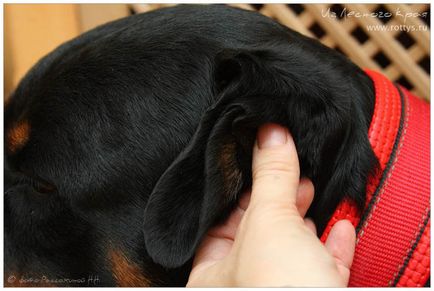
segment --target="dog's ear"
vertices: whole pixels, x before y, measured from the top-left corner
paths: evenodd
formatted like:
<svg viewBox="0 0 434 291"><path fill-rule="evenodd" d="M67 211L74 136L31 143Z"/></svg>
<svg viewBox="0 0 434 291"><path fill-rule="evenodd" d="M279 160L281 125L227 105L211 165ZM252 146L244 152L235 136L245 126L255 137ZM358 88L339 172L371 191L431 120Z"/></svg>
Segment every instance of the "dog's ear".
<svg viewBox="0 0 434 291"><path fill-rule="evenodd" d="M167 267L178 267L192 257L198 244L206 232L221 215L235 204L239 194L245 188L251 186L251 153L258 126L268 122L277 123L289 128L297 148L300 164L301 173L312 180L316 189L311 215L321 230L328 217L343 197L349 197L363 204L366 180L374 158L367 135L369 123L369 104L363 100L370 97L369 86L360 86L370 82L362 71L341 56L315 44L310 53L307 46L289 46L285 43L282 47L274 44L267 49L254 51L226 51L217 57L215 71L215 103L204 115L190 143L161 177L150 196L145 212L144 233L147 250L155 262Z"/></svg>
<svg viewBox="0 0 434 291"><path fill-rule="evenodd" d="M255 132L249 132L250 140L239 140L236 133L241 129L237 126L243 118L244 109L240 104L226 99L231 95L228 91L237 90L244 77L253 75L249 71L253 69L252 55L231 51L225 51L218 55L214 72L215 80L214 87L216 102L204 115L191 141L160 178L153 190L145 210L144 232L147 251L154 261L166 267L176 267L182 265L192 257L198 244L205 233L222 213L236 203L237 196L243 188L245 183L250 180L249 166L246 174L240 169L242 161L237 160L237 154L241 149L238 144L249 144L245 147L252 147ZM252 154L248 152L239 156L247 157Z"/></svg>
<svg viewBox="0 0 434 291"><path fill-rule="evenodd" d="M176 267L181 265L193 256L196 247L205 232L219 215L223 209L235 201L237 193L241 190L243 178L236 161L236 140L229 135L231 124L235 117L241 113L237 107L218 116L214 116L213 112L209 112L199 127L189 144L159 179L149 199L145 212L144 232L147 251L154 261L166 267Z"/></svg>

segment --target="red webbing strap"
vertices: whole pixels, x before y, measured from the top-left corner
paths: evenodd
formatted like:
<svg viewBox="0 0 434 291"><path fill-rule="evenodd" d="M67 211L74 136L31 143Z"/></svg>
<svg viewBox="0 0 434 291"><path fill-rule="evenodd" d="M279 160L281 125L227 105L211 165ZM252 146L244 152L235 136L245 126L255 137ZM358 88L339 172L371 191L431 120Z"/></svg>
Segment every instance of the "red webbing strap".
<svg viewBox="0 0 434 291"><path fill-rule="evenodd" d="M399 93L393 84L387 79L380 74L373 71L365 71L370 76L374 83L376 97L374 110L368 134L371 146L379 162L379 172L369 178L366 191L366 207L377 189L392 152L393 148L400 124L401 108L401 102ZM360 218L357 208L352 201L344 201L339 205L324 231L321 238L324 243L333 225L338 221L343 219L347 219L351 221L355 227L358 225Z"/></svg>
<svg viewBox="0 0 434 291"><path fill-rule="evenodd" d="M350 286L394 286L402 274L401 270L412 255L412 249L429 220L430 200L430 113L427 104L404 91L405 113L405 118L398 146L393 165L388 174L387 179L381 188L381 192L376 197L368 216L362 223L358 234L356 251L351 271ZM422 286L426 282L418 282Z"/></svg>
<svg viewBox="0 0 434 291"><path fill-rule="evenodd" d="M405 107L401 107L401 94L390 81L379 73L367 71L375 85L376 102L373 116L368 135L374 152L379 160L380 170L368 179L366 208L362 216L362 221L358 227L358 238L355 256L351 271L350 286L417 286L425 283L429 275L429 210L429 158L429 105L405 91L403 95ZM359 224L360 217L353 203L346 201L340 204L321 238L324 242L331 228L339 219L349 219L355 226Z"/></svg>
<svg viewBox="0 0 434 291"><path fill-rule="evenodd" d="M408 261L402 270L402 275L399 277L397 277L398 282L396 283L396 287L422 287L427 281L430 275L430 222L429 218L426 226L419 241L414 242L416 246L413 253L410 257L409 255Z"/></svg>

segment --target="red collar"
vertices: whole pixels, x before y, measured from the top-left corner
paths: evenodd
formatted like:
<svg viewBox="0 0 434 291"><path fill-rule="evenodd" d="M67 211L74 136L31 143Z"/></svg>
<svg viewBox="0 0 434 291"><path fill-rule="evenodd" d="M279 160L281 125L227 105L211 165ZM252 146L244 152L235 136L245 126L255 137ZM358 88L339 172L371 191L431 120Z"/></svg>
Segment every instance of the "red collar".
<svg viewBox="0 0 434 291"><path fill-rule="evenodd" d="M343 201L336 210L321 238L324 242L331 228L338 220L349 219L357 229L357 242L349 286L375 286L379 287L394 286L423 286L429 278L430 202L430 114L429 104L419 99L404 89L396 86L381 74L373 71L366 71L373 81L376 95L375 107L368 135L373 150L379 161L380 170L368 179L366 204L363 213L358 214L355 205L350 201Z"/></svg>

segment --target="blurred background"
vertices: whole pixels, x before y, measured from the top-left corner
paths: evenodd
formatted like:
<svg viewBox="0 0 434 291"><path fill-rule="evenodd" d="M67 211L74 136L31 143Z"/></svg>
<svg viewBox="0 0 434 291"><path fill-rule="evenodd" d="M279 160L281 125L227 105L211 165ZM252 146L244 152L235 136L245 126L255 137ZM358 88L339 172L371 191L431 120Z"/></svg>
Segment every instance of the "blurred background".
<svg viewBox="0 0 434 291"><path fill-rule="evenodd" d="M257 11L305 35L319 39L322 43L346 55L360 67L381 71L391 79L403 85L421 97L430 99L430 4L228 4L244 9ZM86 31L106 22L134 14L147 12L176 4L4 4L4 67L5 100L26 72L43 56L62 43Z"/></svg>

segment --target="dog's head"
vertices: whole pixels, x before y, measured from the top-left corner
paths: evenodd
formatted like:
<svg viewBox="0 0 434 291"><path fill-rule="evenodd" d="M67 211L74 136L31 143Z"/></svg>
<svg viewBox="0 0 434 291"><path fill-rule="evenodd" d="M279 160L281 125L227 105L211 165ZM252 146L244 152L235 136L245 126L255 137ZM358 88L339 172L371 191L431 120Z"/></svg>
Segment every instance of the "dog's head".
<svg viewBox="0 0 434 291"><path fill-rule="evenodd" d="M374 99L371 81L361 70L339 54L258 14L220 6L184 6L157 11L120 20L98 28L63 45L41 60L25 77L5 107L5 283L12 275L18 280L45 278L44 285L93 285L88 276L97 276L99 285L153 285L185 282L186 273L180 269L169 269L187 265L206 230L225 217L236 203L240 193L251 185L251 153L257 128L265 122L277 122L289 128L296 142L302 174L312 179L317 190L310 214L321 229L339 201L346 197L363 204L366 179L375 162L367 137Z"/></svg>

